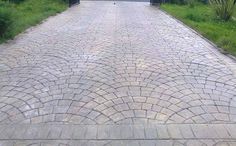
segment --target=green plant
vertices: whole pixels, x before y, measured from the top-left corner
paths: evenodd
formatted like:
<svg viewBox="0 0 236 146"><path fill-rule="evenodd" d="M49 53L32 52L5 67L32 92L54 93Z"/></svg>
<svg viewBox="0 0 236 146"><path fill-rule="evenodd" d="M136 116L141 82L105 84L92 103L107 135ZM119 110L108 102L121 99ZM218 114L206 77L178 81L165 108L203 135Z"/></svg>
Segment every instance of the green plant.
<svg viewBox="0 0 236 146"><path fill-rule="evenodd" d="M210 3L213 7L215 11L217 16L226 21L228 21L232 16L234 11L234 7L235 3L234 0L209 0Z"/></svg>
<svg viewBox="0 0 236 146"><path fill-rule="evenodd" d="M3 37L6 33L11 27L13 23L12 12L11 13L10 9L3 7L1 7L0 10L0 37Z"/></svg>
<svg viewBox="0 0 236 146"><path fill-rule="evenodd" d="M196 4L200 3L204 3L205 4L209 1L207 0L168 0L168 2L175 4L183 5L187 4L191 7L193 8Z"/></svg>
<svg viewBox="0 0 236 146"><path fill-rule="evenodd" d="M170 0L170 3L177 4L186 4L186 0Z"/></svg>
<svg viewBox="0 0 236 146"><path fill-rule="evenodd" d="M185 18L192 21L197 22L205 22L206 20L206 19L198 14L190 13L189 14L185 14L187 15L183 18Z"/></svg>
<svg viewBox="0 0 236 146"><path fill-rule="evenodd" d="M196 0L188 0L187 2L190 8L194 8L196 3Z"/></svg>
<svg viewBox="0 0 236 146"><path fill-rule="evenodd" d="M26 0L1 0L5 2L18 3L25 1Z"/></svg>
<svg viewBox="0 0 236 146"><path fill-rule="evenodd" d="M204 3L202 4L207 4L209 0L196 0L199 2Z"/></svg>

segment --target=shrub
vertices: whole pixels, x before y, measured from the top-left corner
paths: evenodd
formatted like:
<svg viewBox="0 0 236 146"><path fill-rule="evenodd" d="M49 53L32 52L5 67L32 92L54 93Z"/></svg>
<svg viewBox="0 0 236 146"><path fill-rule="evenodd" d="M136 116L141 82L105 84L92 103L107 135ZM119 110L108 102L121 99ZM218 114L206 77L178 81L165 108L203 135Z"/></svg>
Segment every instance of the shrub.
<svg viewBox="0 0 236 146"><path fill-rule="evenodd" d="M194 7L196 3L204 3L204 4L208 3L208 0L168 0L168 2L176 4L182 4L180 5L184 4L188 4L190 7Z"/></svg>
<svg viewBox="0 0 236 146"><path fill-rule="evenodd" d="M26 0L2 0L2 1L6 2L15 3L19 3L24 1ZM0 1L1 1L1 0L0 0Z"/></svg>
<svg viewBox="0 0 236 146"><path fill-rule="evenodd" d="M9 30L11 27L13 23L12 12L11 13L10 9L2 7L0 9L0 37L3 37L8 30L9 32Z"/></svg>
<svg viewBox="0 0 236 146"><path fill-rule="evenodd" d="M187 2L190 8L194 8L196 3L196 0L188 0Z"/></svg>
<svg viewBox="0 0 236 146"><path fill-rule="evenodd" d="M208 0L196 0L196 1L201 3L206 4L208 3Z"/></svg>
<svg viewBox="0 0 236 146"><path fill-rule="evenodd" d="M235 1L233 0L209 0L210 3L213 7L217 16L226 21L230 19L232 17L234 10Z"/></svg>
<svg viewBox="0 0 236 146"><path fill-rule="evenodd" d="M179 4L186 4L186 0L170 0L170 3Z"/></svg>
<svg viewBox="0 0 236 146"><path fill-rule="evenodd" d="M9 0L10 2L17 3L23 2L25 0Z"/></svg>

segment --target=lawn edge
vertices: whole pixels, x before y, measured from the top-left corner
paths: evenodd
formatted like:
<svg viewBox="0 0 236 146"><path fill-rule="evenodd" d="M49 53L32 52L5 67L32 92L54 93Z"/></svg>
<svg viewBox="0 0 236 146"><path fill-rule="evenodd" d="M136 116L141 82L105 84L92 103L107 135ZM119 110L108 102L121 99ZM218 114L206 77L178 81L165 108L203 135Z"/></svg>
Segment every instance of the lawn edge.
<svg viewBox="0 0 236 146"><path fill-rule="evenodd" d="M224 55L230 58L235 62L236 62L236 56L234 56L229 53L225 51L220 47L217 45L212 41L205 37L199 32L192 27L188 25L176 17L172 15L158 6L157 8L162 12L169 16L178 22L186 27L194 33L209 43L219 52Z"/></svg>
<svg viewBox="0 0 236 146"><path fill-rule="evenodd" d="M8 45L8 44L12 44L12 43L14 44L19 38L28 33L32 30L38 27L49 20L50 19L59 15L63 13L69 9L70 8L69 6L64 10L62 11L49 16L42 20L38 23L27 28L13 37L13 38L8 39L0 43L1 46Z"/></svg>

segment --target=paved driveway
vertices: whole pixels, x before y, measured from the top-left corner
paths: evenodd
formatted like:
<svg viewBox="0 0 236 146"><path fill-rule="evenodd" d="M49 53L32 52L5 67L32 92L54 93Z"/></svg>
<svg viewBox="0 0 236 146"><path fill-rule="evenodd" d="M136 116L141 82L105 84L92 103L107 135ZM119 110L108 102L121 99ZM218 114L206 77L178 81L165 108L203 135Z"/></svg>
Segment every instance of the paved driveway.
<svg viewBox="0 0 236 146"><path fill-rule="evenodd" d="M21 35L11 42L0 46L0 145L53 145L117 145L121 146L142 145L149 146L156 145L160 146L179 145L202 145L227 144L236 145L236 62L220 53L210 44L188 28L148 3L122 2L101 1L87 2L83 1L79 6L72 7L60 15L50 18L45 22Z"/></svg>

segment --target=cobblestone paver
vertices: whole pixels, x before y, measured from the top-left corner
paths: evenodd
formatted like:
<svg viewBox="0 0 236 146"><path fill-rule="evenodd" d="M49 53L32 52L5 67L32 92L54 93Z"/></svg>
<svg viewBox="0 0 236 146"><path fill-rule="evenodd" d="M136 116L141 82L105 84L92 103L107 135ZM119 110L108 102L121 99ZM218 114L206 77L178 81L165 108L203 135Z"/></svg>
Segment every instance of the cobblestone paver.
<svg viewBox="0 0 236 146"><path fill-rule="evenodd" d="M180 145L217 145L236 145L236 86L236 63L216 50L212 45L192 31L157 8L143 2L112 2L106 1L95 2L84 1L78 6L72 7L65 12L48 20L42 24L21 35L12 42L0 46L0 131L0 145L79 145L133 145L157 146ZM113 132L107 125L116 126L118 130L130 131L128 127L122 128L122 125L131 125L130 129L134 129L135 125L143 125L168 126L160 129L162 136L157 138L153 135L153 129L145 127L146 132L132 132L137 134L138 138L133 135L125 138L120 137L114 138L106 137L106 133ZM86 126L99 130L99 124L104 134L93 135L90 131L88 138L77 139L72 137L62 138L63 133L70 133L75 127L65 127L73 124L84 126L78 128L77 136L87 136L80 131L87 131ZM10 125L16 137L5 137L4 128L11 133ZM39 129L43 129L42 137L32 139ZM27 128L33 131L31 137L27 137ZM16 130L21 124L25 124L26 129ZM63 124L62 128L56 128L58 124ZM215 129L220 135L210 130ZM50 133L53 127L55 131ZM101 136L106 138L96 137Z"/></svg>

